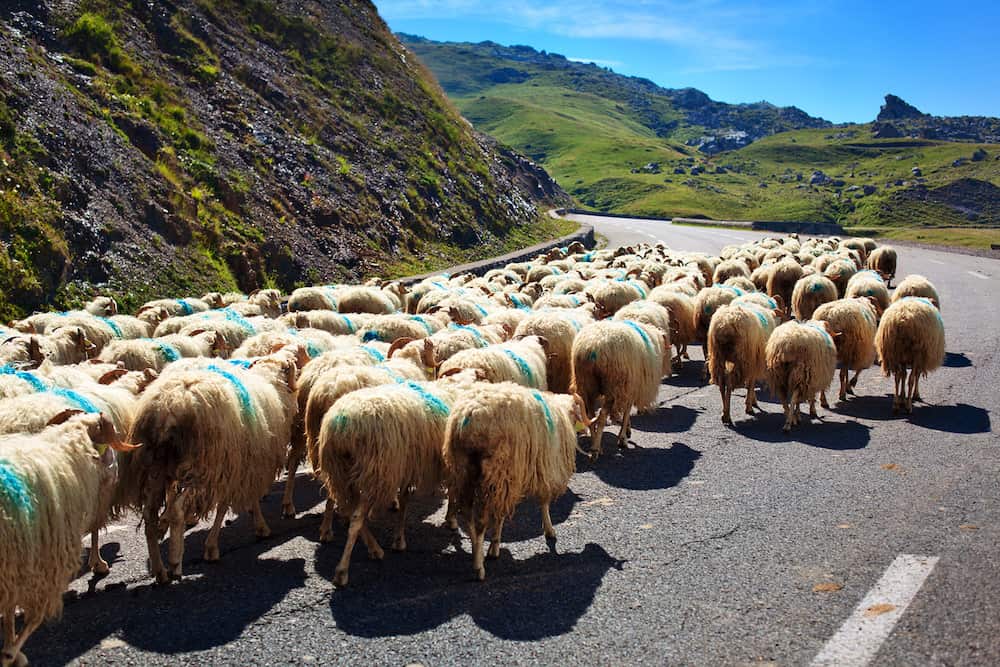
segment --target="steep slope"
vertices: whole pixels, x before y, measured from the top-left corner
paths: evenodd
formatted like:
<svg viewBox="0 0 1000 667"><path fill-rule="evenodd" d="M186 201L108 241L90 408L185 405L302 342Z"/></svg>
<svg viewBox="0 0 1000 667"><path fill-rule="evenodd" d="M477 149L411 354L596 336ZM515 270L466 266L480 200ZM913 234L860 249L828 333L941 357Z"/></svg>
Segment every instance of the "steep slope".
<svg viewBox="0 0 1000 667"><path fill-rule="evenodd" d="M446 263L560 231L540 216L534 200L566 196L537 169L475 132L452 108L429 73L403 50L368 0L183 0L115 2L111 0L16 0L0 6L0 317L46 305L69 306L98 284L119 294L129 304L151 295L333 281L402 265L414 255Z"/></svg>

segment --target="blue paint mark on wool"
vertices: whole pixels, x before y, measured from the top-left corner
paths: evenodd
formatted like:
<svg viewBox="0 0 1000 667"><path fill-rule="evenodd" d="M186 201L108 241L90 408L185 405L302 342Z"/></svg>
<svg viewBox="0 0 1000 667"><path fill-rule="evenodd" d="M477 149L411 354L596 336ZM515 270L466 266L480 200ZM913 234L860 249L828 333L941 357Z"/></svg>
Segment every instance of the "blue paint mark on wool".
<svg viewBox="0 0 1000 667"><path fill-rule="evenodd" d="M509 297L514 306L519 309L524 310L531 310L514 294L510 294Z"/></svg>
<svg viewBox="0 0 1000 667"><path fill-rule="evenodd" d="M738 303L737 306L754 314L763 328L768 329L769 325L767 316L759 309L748 303Z"/></svg>
<svg viewBox="0 0 1000 667"><path fill-rule="evenodd" d="M423 316L419 315L412 315L409 319L417 322L422 325L428 334L429 335L433 335L434 331L433 328L427 320Z"/></svg>
<svg viewBox="0 0 1000 667"><path fill-rule="evenodd" d="M40 379L32 373L18 370L11 366L5 365L0 368L0 375L10 375L28 383L35 392L43 392L47 390L47 385Z"/></svg>
<svg viewBox="0 0 1000 667"><path fill-rule="evenodd" d="M177 362L181 356L176 348L169 344L160 342L155 345L157 349L168 363Z"/></svg>
<svg viewBox="0 0 1000 667"><path fill-rule="evenodd" d="M362 342L368 343L369 342L376 341L381 342L381 336L379 332L372 330L368 330L362 337Z"/></svg>
<svg viewBox="0 0 1000 667"><path fill-rule="evenodd" d="M551 412L549 407L542 396L538 391L533 391L532 395L541 406L546 420L547 428L550 433L554 433L555 427Z"/></svg>
<svg viewBox="0 0 1000 667"><path fill-rule="evenodd" d="M744 296L744 291L740 289L733 286L727 285L718 285L719 288L726 289L731 291L738 296Z"/></svg>
<svg viewBox="0 0 1000 667"><path fill-rule="evenodd" d="M487 317L488 315L487 311L481 306L477 304L473 304L474 308L475 307L482 317Z"/></svg>
<svg viewBox="0 0 1000 667"><path fill-rule="evenodd" d="M96 317L100 320L106 324L112 330L115 337L118 338L123 338L123 334L119 326L114 321L109 318L103 317Z"/></svg>
<svg viewBox="0 0 1000 667"><path fill-rule="evenodd" d="M310 359L320 356L323 352L314 342L301 336L298 330L294 328L289 328L288 333L294 336L299 340L305 343L307 354Z"/></svg>
<svg viewBox="0 0 1000 667"><path fill-rule="evenodd" d="M230 309L226 308L223 312L227 321L234 322L248 333L252 335L256 334L256 330L254 326L240 314Z"/></svg>
<svg viewBox="0 0 1000 667"><path fill-rule="evenodd" d="M100 409L94 403L84 396L73 390L60 387L55 387L48 390L49 392L66 400L78 408L87 413L99 413Z"/></svg>
<svg viewBox="0 0 1000 667"><path fill-rule="evenodd" d="M641 285L635 281L630 280L626 282L640 293L642 299L645 299L647 297L647 293L645 289Z"/></svg>
<svg viewBox="0 0 1000 667"><path fill-rule="evenodd" d="M537 386L532 370L525 360L509 349L504 349L503 351L517 366L521 374L529 383L533 387Z"/></svg>
<svg viewBox="0 0 1000 667"><path fill-rule="evenodd" d="M354 334L356 330L354 323L346 316L342 314L338 314L342 319L346 325L349 333Z"/></svg>
<svg viewBox="0 0 1000 667"><path fill-rule="evenodd" d="M366 345L363 345L359 347L364 351L377 362L381 363L385 361L385 356L380 352L378 350Z"/></svg>
<svg viewBox="0 0 1000 667"><path fill-rule="evenodd" d="M630 326L641 338L645 346L650 353L654 353L654 350L650 339L646 332L636 323L630 320L622 320L623 324Z"/></svg>
<svg viewBox="0 0 1000 667"><path fill-rule="evenodd" d="M903 297L900 301L915 300L921 302L934 308L938 320L943 327L944 323L940 312L930 299L923 297L913 296Z"/></svg>
<svg viewBox="0 0 1000 667"><path fill-rule="evenodd" d="M34 502L28 486L15 469L12 464L5 460L0 460L0 497L6 499L6 505L20 513L29 517L34 513Z"/></svg>
<svg viewBox="0 0 1000 667"><path fill-rule="evenodd" d="M477 346L481 348L488 346L488 342L484 339L479 331L473 327L466 325L460 325L452 324L449 328L458 331L465 331L471 333L475 338Z"/></svg>
<svg viewBox="0 0 1000 667"><path fill-rule="evenodd" d="M206 366L206 370L217 374L230 382L237 396L244 414L249 419L253 419L254 415L253 410L253 403L249 392L243 381L234 374L227 370L214 364Z"/></svg>
<svg viewBox="0 0 1000 667"><path fill-rule="evenodd" d="M181 308L184 315L191 315L194 311L191 305L184 299L177 299L176 302Z"/></svg>
<svg viewBox="0 0 1000 667"><path fill-rule="evenodd" d="M822 291L824 288L824 282L818 279L811 282L809 286L809 292L816 293Z"/></svg>
<svg viewBox="0 0 1000 667"><path fill-rule="evenodd" d="M253 365L254 361L253 359L228 359L226 362L234 366L245 369L249 369Z"/></svg>
<svg viewBox="0 0 1000 667"><path fill-rule="evenodd" d="M828 347L836 349L832 338L828 332L822 327L816 324L807 322L805 325L814 329L820 332L823 336L828 346Z"/></svg>
<svg viewBox="0 0 1000 667"><path fill-rule="evenodd" d="M551 267L554 275L559 276L557 275L562 275L562 271L556 267Z"/></svg>
<svg viewBox="0 0 1000 667"><path fill-rule="evenodd" d="M588 263L592 261L593 253L591 252L587 252L589 253L585 253L581 258L580 261Z"/></svg>
<svg viewBox="0 0 1000 667"><path fill-rule="evenodd" d="M408 380L401 383L402 385L418 394L423 400L432 413L442 417L447 417L450 411L449 407L439 398L430 393L423 387L415 382Z"/></svg>

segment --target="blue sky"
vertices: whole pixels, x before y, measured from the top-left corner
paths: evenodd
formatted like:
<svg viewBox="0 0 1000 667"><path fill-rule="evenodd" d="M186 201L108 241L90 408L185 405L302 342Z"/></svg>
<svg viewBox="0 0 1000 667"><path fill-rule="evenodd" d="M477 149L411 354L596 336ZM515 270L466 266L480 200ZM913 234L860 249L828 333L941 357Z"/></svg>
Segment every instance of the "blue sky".
<svg viewBox="0 0 1000 667"><path fill-rule="evenodd" d="M391 29L445 41L494 41L504 44L523 44L610 67L619 73L645 77L665 87L696 87L725 102L751 102L763 99L779 105L794 105L835 122L866 122L875 118L885 93L895 93L923 111L939 115L1000 115L1000 3L956 1L945 3L920 0L881 2L795 0L764 3L708 0L634 0L614 3L602 0L374 0Z"/></svg>

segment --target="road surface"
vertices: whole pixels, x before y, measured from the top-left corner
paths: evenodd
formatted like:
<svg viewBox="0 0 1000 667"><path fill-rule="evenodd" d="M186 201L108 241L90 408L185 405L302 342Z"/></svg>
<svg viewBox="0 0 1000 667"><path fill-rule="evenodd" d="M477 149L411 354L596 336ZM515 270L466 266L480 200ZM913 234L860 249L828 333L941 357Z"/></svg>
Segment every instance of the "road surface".
<svg viewBox="0 0 1000 667"><path fill-rule="evenodd" d="M221 564L199 562L206 525L189 532L184 580L164 588L153 587L145 571L145 550L134 519L126 518L101 539L113 572L100 582L81 575L61 621L40 630L26 648L35 664L284 664L341 662L360 665L451 664L776 664L1000 665L1000 444L993 421L998 413L1000 261L903 247L898 274L922 273L938 285L947 332L947 363L920 386L925 399L909 417L891 416L891 384L874 369L862 374L857 396L784 436L780 405L761 400L768 414L753 420L740 416L734 428L722 427L718 391L701 383L700 349L679 375L664 381L656 414L633 418L634 451L616 454L612 435L605 435L605 455L594 466L581 459L568 493L552 508L559 539L551 549L541 535L539 511L527 502L506 531L501 559L487 563L487 582L473 582L468 542L442 527L442 501L426 501L413 516L406 554L388 552L383 563L369 562L362 547L355 550L349 588L336 591L330 580L345 537L341 526L330 546L316 542L322 507L317 486L302 472L296 519L279 519L280 485L276 485L263 506L275 535L257 542L246 516L223 529ZM662 240L673 248L710 252L760 235L750 231L672 226L661 222L579 216L615 244ZM390 525L382 520L375 533L388 545Z"/></svg>

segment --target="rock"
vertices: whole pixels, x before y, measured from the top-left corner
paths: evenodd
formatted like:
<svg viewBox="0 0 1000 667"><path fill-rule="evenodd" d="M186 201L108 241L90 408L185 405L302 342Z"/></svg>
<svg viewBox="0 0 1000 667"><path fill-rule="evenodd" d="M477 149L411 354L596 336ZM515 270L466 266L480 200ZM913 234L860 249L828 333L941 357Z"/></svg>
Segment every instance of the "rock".
<svg viewBox="0 0 1000 667"><path fill-rule="evenodd" d="M966 158L962 157L957 159L952 162L952 167L959 167L963 165L967 162Z"/></svg>
<svg viewBox="0 0 1000 667"><path fill-rule="evenodd" d="M758 187L761 188L768 188L768 184L765 182L760 182Z"/></svg>
<svg viewBox="0 0 1000 667"><path fill-rule="evenodd" d="M840 179L834 179L829 181L829 185L833 186L834 187L842 187L847 184L844 180Z"/></svg>
<svg viewBox="0 0 1000 667"><path fill-rule="evenodd" d="M900 138L904 135L896 126L890 123L877 122L872 124L872 137L878 139Z"/></svg>
<svg viewBox="0 0 1000 667"><path fill-rule="evenodd" d="M690 173L692 175L699 175L703 173L704 171L703 167L699 166L695 166L691 168Z"/></svg>
<svg viewBox="0 0 1000 667"><path fill-rule="evenodd" d="M915 107L907 103L899 97L892 94L887 94L884 102L876 119L878 121L886 121L921 118L926 116Z"/></svg>
<svg viewBox="0 0 1000 667"><path fill-rule="evenodd" d="M682 175L687 173L685 169L682 167L675 167L673 171L674 174L678 174Z"/></svg>
<svg viewBox="0 0 1000 667"><path fill-rule="evenodd" d="M852 192L857 191L861 189L860 186L854 185L850 186L845 190L848 192Z"/></svg>
<svg viewBox="0 0 1000 667"><path fill-rule="evenodd" d="M829 179L821 170L817 170L812 173L809 182L812 185L821 185L826 183Z"/></svg>
<svg viewBox="0 0 1000 667"><path fill-rule="evenodd" d="M715 173L718 174L723 174L727 173L726 167L722 166L717 166L715 169Z"/></svg>
<svg viewBox="0 0 1000 667"><path fill-rule="evenodd" d="M877 190L876 186L867 184L862 187L863 195L868 196L873 195Z"/></svg>
<svg viewBox="0 0 1000 667"><path fill-rule="evenodd" d="M922 170L918 167L913 167L911 170L912 175L916 177L918 177L922 175Z"/></svg>
<svg viewBox="0 0 1000 667"><path fill-rule="evenodd" d="M982 161L986 159L988 155L982 148L978 149L972 154L971 159L973 162L977 162Z"/></svg>

